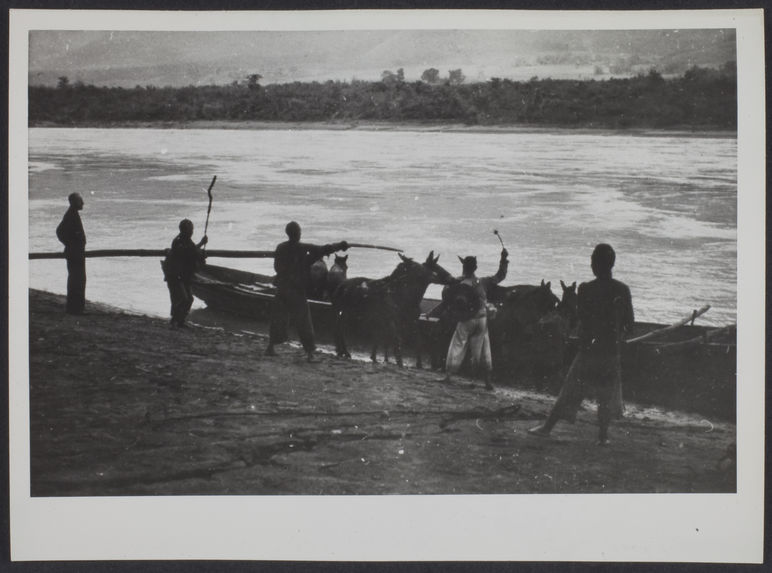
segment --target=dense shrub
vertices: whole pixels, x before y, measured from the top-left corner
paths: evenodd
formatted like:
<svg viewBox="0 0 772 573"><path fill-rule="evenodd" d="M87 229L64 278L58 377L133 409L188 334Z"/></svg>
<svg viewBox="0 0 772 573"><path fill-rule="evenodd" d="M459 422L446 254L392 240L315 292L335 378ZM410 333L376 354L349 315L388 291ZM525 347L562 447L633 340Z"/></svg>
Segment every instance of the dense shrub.
<svg viewBox="0 0 772 573"><path fill-rule="evenodd" d="M255 83L176 88L137 87L130 89L102 87L60 81L57 87L30 86L29 91L29 121L31 125L50 123L63 125L190 121L199 119L220 120L293 121L431 121L491 125L530 125L622 128L631 127L655 128L678 127L735 129L737 101L735 68L727 65L718 70L693 67L681 77L666 79L655 71L631 78L596 81L538 79L522 82L496 78L484 83L454 83L404 82L396 76L375 82L324 82L276 84L261 86Z"/></svg>

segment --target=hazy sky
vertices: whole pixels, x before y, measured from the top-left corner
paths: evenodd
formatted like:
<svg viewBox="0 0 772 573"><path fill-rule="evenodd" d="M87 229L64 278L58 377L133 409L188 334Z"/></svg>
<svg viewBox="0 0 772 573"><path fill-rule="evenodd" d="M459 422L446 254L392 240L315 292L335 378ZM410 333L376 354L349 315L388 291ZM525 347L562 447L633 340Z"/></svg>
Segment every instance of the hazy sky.
<svg viewBox="0 0 772 573"><path fill-rule="evenodd" d="M449 70L461 68L470 81L484 81L494 76L518 79L533 77L587 77L613 73L621 75L652 67L677 73L692 65L719 65L735 58L735 33L731 30L558 31L538 30L415 30L369 31L352 30L315 32L225 32L35 31L30 34L30 82L51 83L59 74L88 83L132 86L136 84L180 85L237 81L250 73L262 74L264 83L292 81L378 79L383 71L403 68L408 81L419 79L424 69L435 67L445 76Z"/></svg>

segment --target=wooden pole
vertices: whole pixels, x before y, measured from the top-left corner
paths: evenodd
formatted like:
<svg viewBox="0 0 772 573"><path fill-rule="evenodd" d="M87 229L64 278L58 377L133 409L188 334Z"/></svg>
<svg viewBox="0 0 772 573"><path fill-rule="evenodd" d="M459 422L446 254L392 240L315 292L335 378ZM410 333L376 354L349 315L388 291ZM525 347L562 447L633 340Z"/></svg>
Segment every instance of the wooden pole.
<svg viewBox="0 0 772 573"><path fill-rule="evenodd" d="M698 317L708 311L711 307L710 305L706 305L698 310L694 310L689 316L673 324L638 337L626 340L624 344L630 344L639 342L650 339L683 326L690 322L692 322Z"/></svg>
<svg viewBox="0 0 772 573"><path fill-rule="evenodd" d="M122 257L162 257L166 256L168 249L104 249L100 250L85 251L85 258ZM215 250L206 251L207 257L236 258L273 258L275 251L249 250ZM38 253L29 253L29 260L50 259L65 259L64 252L40 252ZM402 252L402 250L397 248L375 245L355 243L349 243L350 247L377 249L398 252Z"/></svg>
<svg viewBox="0 0 772 573"><path fill-rule="evenodd" d="M86 251L84 255L88 258L117 257L163 257L167 255L168 249L106 249L98 250ZM233 250L211 250L207 252L207 257L238 258L273 258L275 251ZM61 259L65 258L64 252L41 252L39 253L29 253L29 260L48 259Z"/></svg>
<svg viewBox="0 0 772 573"><path fill-rule="evenodd" d="M208 198L208 206L205 225L204 234L205 235L207 234L208 224L210 214L212 206L213 198L212 193L212 189L216 181L217 177L215 174L207 190Z"/></svg>
<svg viewBox="0 0 772 573"><path fill-rule="evenodd" d="M376 249L397 252L403 252L403 250L401 249L390 247L370 244L354 243L348 243L350 247L361 248Z"/></svg>

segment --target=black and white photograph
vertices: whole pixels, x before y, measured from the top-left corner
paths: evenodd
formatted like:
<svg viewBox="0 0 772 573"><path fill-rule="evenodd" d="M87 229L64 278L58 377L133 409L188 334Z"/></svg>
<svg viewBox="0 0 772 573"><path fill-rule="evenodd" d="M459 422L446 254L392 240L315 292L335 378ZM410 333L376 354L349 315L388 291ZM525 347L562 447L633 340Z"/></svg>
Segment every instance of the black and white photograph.
<svg viewBox="0 0 772 573"><path fill-rule="evenodd" d="M401 11L204 13L12 10L10 21L9 291L11 551L13 560L164 558L174 559L513 560L760 562L763 548L764 321L764 98L763 13L759 10L550 14L497 11Z"/></svg>

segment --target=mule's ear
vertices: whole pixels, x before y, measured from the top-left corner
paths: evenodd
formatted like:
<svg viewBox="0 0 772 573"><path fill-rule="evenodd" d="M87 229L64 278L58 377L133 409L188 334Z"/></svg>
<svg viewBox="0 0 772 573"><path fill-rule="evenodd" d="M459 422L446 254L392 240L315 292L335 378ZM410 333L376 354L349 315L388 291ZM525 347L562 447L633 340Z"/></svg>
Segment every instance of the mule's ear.
<svg viewBox="0 0 772 573"><path fill-rule="evenodd" d="M563 280L561 278L560 282L561 288L564 290L568 289L567 288Z"/></svg>
<svg viewBox="0 0 772 573"><path fill-rule="evenodd" d="M576 281L574 281L571 286L571 290L574 290L575 289L577 284Z"/></svg>
<svg viewBox="0 0 772 573"><path fill-rule="evenodd" d="M404 253L399 252L398 255L399 256L401 260L405 262L409 260L410 259L403 254Z"/></svg>
<svg viewBox="0 0 772 573"><path fill-rule="evenodd" d="M545 282L543 278L541 281L541 285L539 285L543 287L545 286Z"/></svg>
<svg viewBox="0 0 772 573"><path fill-rule="evenodd" d="M545 285L546 288L549 289L550 289L551 285L551 281L548 281Z"/></svg>
<svg viewBox="0 0 772 573"><path fill-rule="evenodd" d="M463 265L464 261L464 259L462 257L458 256L457 256L462 265Z"/></svg>
<svg viewBox="0 0 772 573"><path fill-rule="evenodd" d="M426 263L431 264L435 262L433 258L434 253L433 249L428 255L426 261Z"/></svg>

